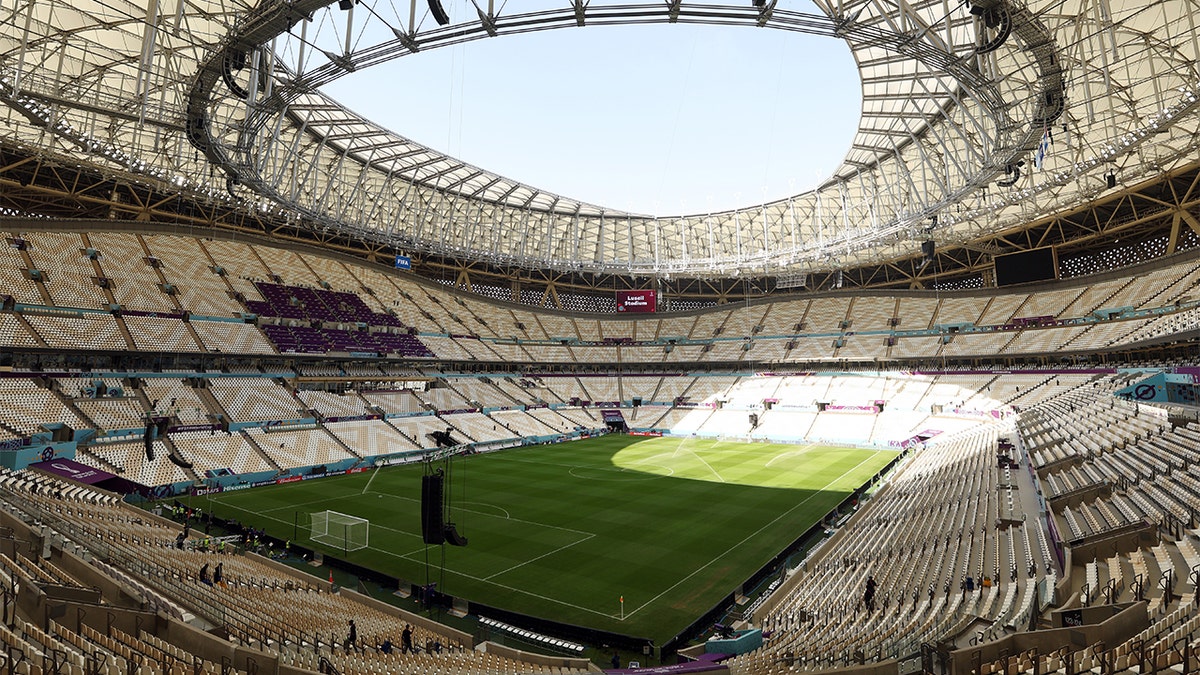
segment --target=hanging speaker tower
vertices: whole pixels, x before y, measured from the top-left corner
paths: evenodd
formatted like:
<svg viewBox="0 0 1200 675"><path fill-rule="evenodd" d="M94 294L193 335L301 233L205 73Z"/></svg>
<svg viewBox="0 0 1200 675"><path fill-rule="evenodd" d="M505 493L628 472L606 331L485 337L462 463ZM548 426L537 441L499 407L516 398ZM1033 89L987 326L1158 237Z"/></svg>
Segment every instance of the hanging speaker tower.
<svg viewBox="0 0 1200 675"><path fill-rule="evenodd" d="M428 0L429 7L430 11L438 25L443 26L449 24L450 18L439 0Z"/></svg>

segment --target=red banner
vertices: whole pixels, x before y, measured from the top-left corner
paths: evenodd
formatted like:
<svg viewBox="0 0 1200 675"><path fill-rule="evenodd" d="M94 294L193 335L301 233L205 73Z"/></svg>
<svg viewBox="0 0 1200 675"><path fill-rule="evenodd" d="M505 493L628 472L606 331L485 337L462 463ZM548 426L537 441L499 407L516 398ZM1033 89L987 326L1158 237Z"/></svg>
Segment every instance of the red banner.
<svg viewBox="0 0 1200 675"><path fill-rule="evenodd" d="M616 294L617 312L624 312L651 313L656 312L657 299L656 290L638 290L634 291L618 290Z"/></svg>

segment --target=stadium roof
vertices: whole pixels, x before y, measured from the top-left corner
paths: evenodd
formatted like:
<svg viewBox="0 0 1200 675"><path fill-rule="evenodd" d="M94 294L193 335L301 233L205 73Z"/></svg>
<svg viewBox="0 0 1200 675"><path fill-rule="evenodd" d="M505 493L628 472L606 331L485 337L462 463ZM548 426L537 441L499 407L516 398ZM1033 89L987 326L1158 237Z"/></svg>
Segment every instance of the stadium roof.
<svg viewBox="0 0 1200 675"><path fill-rule="evenodd" d="M522 266L569 270L698 276L773 275L875 264L916 253L925 239L961 244L1094 199L1117 183L1131 183L1193 162L1197 146L1198 43L1194 3L1187 0L972 0L958 4L943 0L791 3L782 1L700 4L672 0L645 4L616 0L531 0L509 3L475 0L476 12L438 25L427 1L344 0L345 10L327 0L245 2L200 0L21 0L0 10L0 97L10 109L0 121L0 139L11 144L228 201L234 193L244 206L309 229L343 232L403 249ZM628 213L553 194L454 159L363 118L320 92L323 84L387 60L466 41L570 26L693 23L816 34L847 42L862 78L863 115L852 147L839 169L814 191L726 212L659 217Z"/></svg>

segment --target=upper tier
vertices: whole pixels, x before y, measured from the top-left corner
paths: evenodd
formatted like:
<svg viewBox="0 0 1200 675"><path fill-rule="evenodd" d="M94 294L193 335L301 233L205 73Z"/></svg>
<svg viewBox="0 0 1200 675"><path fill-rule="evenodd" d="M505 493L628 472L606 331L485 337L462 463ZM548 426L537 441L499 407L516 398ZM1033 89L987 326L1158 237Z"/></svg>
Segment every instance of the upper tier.
<svg viewBox="0 0 1200 675"><path fill-rule="evenodd" d="M0 317L0 346L23 348L254 354L300 353L497 362L680 363L782 363L821 360L869 360L1091 352L1181 333L1195 327L1200 255L1180 255L1154 265L1088 279L1008 289L948 292L914 291L813 293L686 312L605 316L538 309L482 297L393 270L311 250L277 248L266 244L160 233L0 232L9 245L0 249L0 298L10 297Z"/></svg>

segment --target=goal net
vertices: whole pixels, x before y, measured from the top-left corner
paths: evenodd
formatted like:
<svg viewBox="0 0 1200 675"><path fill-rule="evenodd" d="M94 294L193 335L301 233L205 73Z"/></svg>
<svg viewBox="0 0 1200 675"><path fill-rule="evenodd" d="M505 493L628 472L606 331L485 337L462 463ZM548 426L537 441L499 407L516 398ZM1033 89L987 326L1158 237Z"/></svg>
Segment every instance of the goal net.
<svg viewBox="0 0 1200 675"><path fill-rule="evenodd" d="M369 520L333 511L312 512L311 531L311 539L316 542L348 551L357 550L367 547L369 542Z"/></svg>

